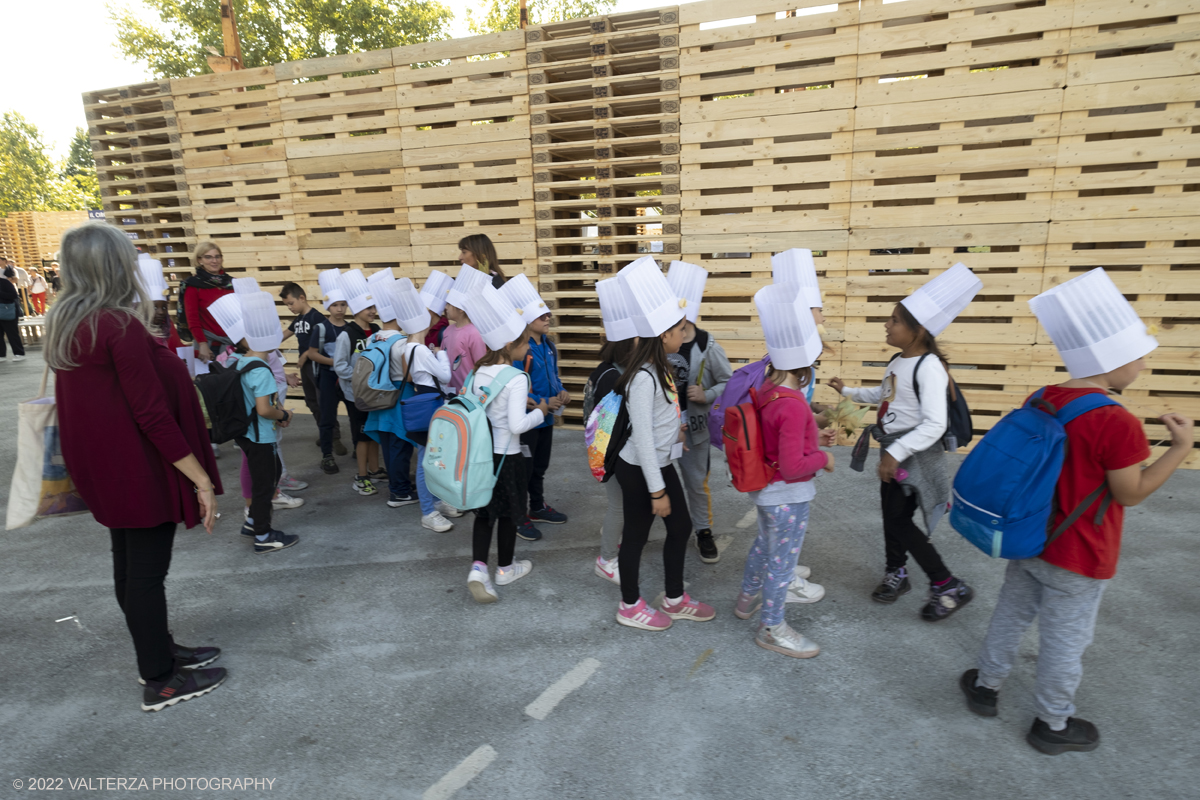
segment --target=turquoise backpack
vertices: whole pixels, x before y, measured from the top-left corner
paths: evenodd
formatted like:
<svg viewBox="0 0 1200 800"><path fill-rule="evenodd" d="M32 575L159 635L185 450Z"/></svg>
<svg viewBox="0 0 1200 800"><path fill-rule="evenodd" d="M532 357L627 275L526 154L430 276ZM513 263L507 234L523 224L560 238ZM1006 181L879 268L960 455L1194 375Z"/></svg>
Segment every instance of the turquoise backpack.
<svg viewBox="0 0 1200 800"><path fill-rule="evenodd" d="M476 397L473 390L475 372L468 377L460 394L450 399L433 414L429 426L423 469L427 487L432 494L453 507L462 510L482 508L489 503L503 459L499 467L493 467L493 441L485 408L515 376L526 374L513 367L506 367L483 391L483 400Z"/></svg>

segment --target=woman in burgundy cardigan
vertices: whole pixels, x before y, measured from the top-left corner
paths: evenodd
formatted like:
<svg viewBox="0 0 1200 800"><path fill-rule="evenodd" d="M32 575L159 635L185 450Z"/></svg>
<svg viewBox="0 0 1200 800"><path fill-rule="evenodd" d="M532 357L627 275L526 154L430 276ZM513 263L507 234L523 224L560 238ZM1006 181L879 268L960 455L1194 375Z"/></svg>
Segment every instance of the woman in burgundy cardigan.
<svg viewBox="0 0 1200 800"><path fill-rule="evenodd" d="M104 223L89 223L69 230L61 239L63 292L47 316L46 363L55 370L59 432L63 458L76 486L98 523L110 529L116 594L134 642L143 690L143 710L154 711L213 690L225 679L225 669L201 669L220 655L214 647L188 648L174 642L169 631L164 586L177 524L190 528L201 522L211 534L221 487L196 392L182 360L154 339L146 324L153 305L138 278L135 249L121 231Z"/></svg>
<svg viewBox="0 0 1200 800"><path fill-rule="evenodd" d="M220 297L232 291L232 278L223 271L223 255L218 245L211 241L201 241L194 251L194 258L197 265L195 274L184 281L182 290L188 327L193 337L198 357L205 362L211 362L215 355L213 345L224 345L233 346L224 331L208 311L208 307Z"/></svg>

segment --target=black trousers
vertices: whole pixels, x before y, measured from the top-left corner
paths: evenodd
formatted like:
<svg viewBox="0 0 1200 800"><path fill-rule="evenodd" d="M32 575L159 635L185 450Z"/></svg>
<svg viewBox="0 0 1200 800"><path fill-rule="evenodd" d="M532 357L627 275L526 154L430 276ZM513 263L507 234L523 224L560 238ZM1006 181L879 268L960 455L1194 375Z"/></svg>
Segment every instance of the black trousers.
<svg viewBox="0 0 1200 800"><path fill-rule="evenodd" d="M530 449L530 457L527 461L529 504L530 510L539 510L545 507L544 488L544 477L548 469L551 455L553 435L553 425L541 428L537 428L520 435L520 442Z"/></svg>
<svg viewBox="0 0 1200 800"><path fill-rule="evenodd" d="M907 564L907 555L911 554L932 583L940 583L951 577L950 571L945 567L939 554L928 537L913 521L913 516L918 506L917 495L905 495L902 485L894 481L881 484L881 499L887 571L894 571Z"/></svg>
<svg viewBox="0 0 1200 800"><path fill-rule="evenodd" d="M312 414L319 429L321 422L319 388L314 374L320 365L308 360L300 371L301 383L306 407ZM335 417L332 438L340 441L340 428Z"/></svg>
<svg viewBox="0 0 1200 800"><path fill-rule="evenodd" d="M501 567L509 567L514 559L516 536L516 524L511 518L505 517L494 519L489 516L485 509L479 509L476 513L473 525L472 548L472 560L488 564L492 535L493 523L496 524L497 549L498 553L497 565Z"/></svg>
<svg viewBox="0 0 1200 800"><path fill-rule="evenodd" d="M7 353L7 349L5 343L5 336L12 347L14 355L25 355L25 351L21 337L19 327L19 320L14 319L12 320L0 320L0 358L6 357Z"/></svg>
<svg viewBox="0 0 1200 800"><path fill-rule="evenodd" d="M275 443L261 444L244 437L238 437L235 441L246 457L248 469L251 477L251 494L250 517L253 521L253 528L256 535L266 534L271 530L272 510L272 501L282 474L282 464L278 456Z"/></svg>
<svg viewBox="0 0 1200 800"><path fill-rule="evenodd" d="M348 409L354 404L346 401L340 388L337 377L331 368L321 368L318 387L320 418L319 423L319 436L323 456L332 456L333 452L332 442L335 437L334 433L338 427L338 419L337 415L339 403L345 403ZM353 442L357 443L358 439L354 437Z"/></svg>
<svg viewBox="0 0 1200 800"><path fill-rule="evenodd" d="M139 674L144 680L162 679L173 670L173 662L165 593L165 578L169 569L176 523L168 522L152 528L110 528L116 597L132 637L137 657Z"/></svg>
<svg viewBox="0 0 1200 800"><path fill-rule="evenodd" d="M618 559L623 602L632 605L640 598L639 577L641 555L656 517L652 514L650 493L641 468L617 458L615 478L621 486L624 509L624 525ZM672 512L665 519L667 534L663 549L666 596L674 599L684 594L683 574L687 543L692 530L686 496L673 464L669 464L661 470Z"/></svg>

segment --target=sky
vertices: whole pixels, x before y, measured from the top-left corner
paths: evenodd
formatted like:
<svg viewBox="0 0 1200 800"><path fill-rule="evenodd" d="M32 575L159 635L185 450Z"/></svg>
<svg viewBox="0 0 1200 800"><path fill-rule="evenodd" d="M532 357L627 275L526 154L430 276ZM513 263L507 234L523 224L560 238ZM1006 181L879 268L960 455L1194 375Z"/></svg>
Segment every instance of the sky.
<svg viewBox="0 0 1200 800"><path fill-rule="evenodd" d="M105 0L29 0L5 4L4 18L8 31L38 32L42 35L6 37L5 58L0 61L0 111L17 111L42 131L44 140L56 155L64 156L76 127L86 127L81 101L81 93L142 82L152 79L141 65L125 60L114 47L115 31L108 18ZM441 0L455 11L455 35L467 35L466 10L482 4L481 0ZM621 12L672 5L668 0L618 0L616 11ZM138 6L137 0L116 0Z"/></svg>

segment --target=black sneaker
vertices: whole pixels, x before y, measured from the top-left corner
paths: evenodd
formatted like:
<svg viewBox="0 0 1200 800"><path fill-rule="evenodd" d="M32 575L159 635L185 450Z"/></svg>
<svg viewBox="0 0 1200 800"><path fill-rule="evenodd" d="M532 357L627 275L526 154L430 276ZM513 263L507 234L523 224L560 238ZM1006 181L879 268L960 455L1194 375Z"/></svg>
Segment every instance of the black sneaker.
<svg viewBox="0 0 1200 800"><path fill-rule="evenodd" d="M212 663L220 657L221 649L213 647L204 647L192 648L172 643L171 648L175 670L192 670L204 667ZM138 683L144 686L147 682L139 676Z"/></svg>
<svg viewBox="0 0 1200 800"><path fill-rule="evenodd" d="M367 478L373 482L386 482L388 478L387 470L382 467L368 473Z"/></svg>
<svg viewBox="0 0 1200 800"><path fill-rule="evenodd" d="M711 529L704 529L696 531L696 544L703 562L709 564L713 564L719 562L720 558L720 554L714 539Z"/></svg>
<svg viewBox="0 0 1200 800"><path fill-rule="evenodd" d="M977 685L978 669L971 669L964 672L960 679L960 688L966 697L968 708L973 712L981 716L994 717L998 715L997 704L999 691Z"/></svg>
<svg viewBox="0 0 1200 800"><path fill-rule="evenodd" d="M243 524L240 530L240 534L247 537L251 537L251 538L256 536L253 525L248 522Z"/></svg>
<svg viewBox="0 0 1200 800"><path fill-rule="evenodd" d="M266 541L260 541L256 538L254 542L254 553L270 553L290 547L299 542L299 536L272 529L270 530Z"/></svg>
<svg viewBox="0 0 1200 800"><path fill-rule="evenodd" d="M348 450L344 444L342 443L340 439L333 439L333 451L336 456L345 456L348 454Z"/></svg>
<svg viewBox="0 0 1200 800"><path fill-rule="evenodd" d="M531 510L528 516L532 521L550 524L563 524L568 521L568 517L563 513L557 511L548 505L544 505L540 510Z"/></svg>
<svg viewBox="0 0 1200 800"><path fill-rule="evenodd" d="M1026 738L1029 744L1043 754L1056 755L1069 751L1088 752L1096 749L1100 743L1100 733L1093 723L1078 718L1068 718L1065 730L1054 731L1042 719L1035 719L1031 729Z"/></svg>
<svg viewBox="0 0 1200 800"><path fill-rule="evenodd" d="M339 468L334 459L333 456L326 456L322 458L321 467L325 474L336 474L339 472Z"/></svg>
<svg viewBox="0 0 1200 800"><path fill-rule="evenodd" d="M144 687L141 707L143 711L157 711L180 702L209 693L223 683L228 674L222 667L212 669L176 670L167 681L148 681Z"/></svg>
<svg viewBox="0 0 1200 800"><path fill-rule="evenodd" d="M396 508L412 504L419 502L419 498L411 492L405 495L399 495L390 493L387 503L388 507Z"/></svg>
<svg viewBox="0 0 1200 800"><path fill-rule="evenodd" d="M528 541L538 541L542 539L544 534L538 529L528 517L517 525L517 536L522 539Z"/></svg>
<svg viewBox="0 0 1200 800"><path fill-rule="evenodd" d="M871 595L871 599L880 603L890 604L895 602L899 597L911 591L911 586L905 566L893 571L885 572L884 578Z"/></svg>
<svg viewBox="0 0 1200 800"><path fill-rule="evenodd" d="M920 611L922 619L929 621L939 621L947 618L971 601L974 595L973 589L960 579L952 578L941 590L931 587L926 604Z"/></svg>

